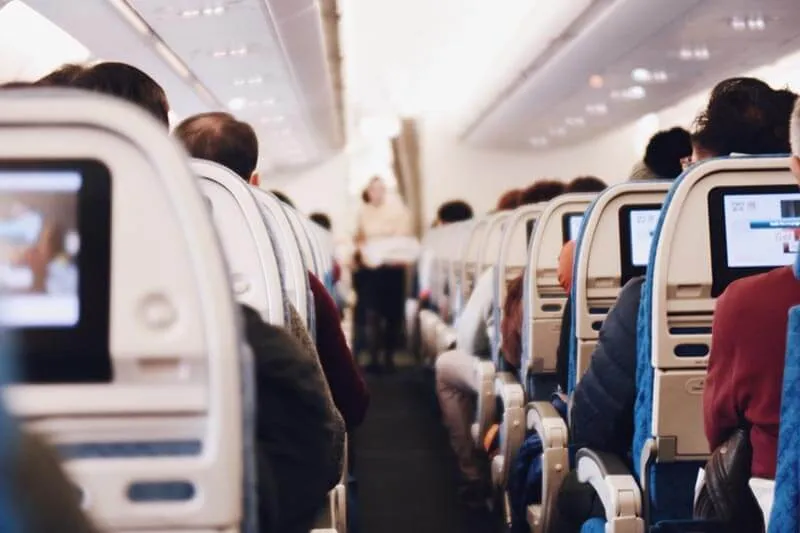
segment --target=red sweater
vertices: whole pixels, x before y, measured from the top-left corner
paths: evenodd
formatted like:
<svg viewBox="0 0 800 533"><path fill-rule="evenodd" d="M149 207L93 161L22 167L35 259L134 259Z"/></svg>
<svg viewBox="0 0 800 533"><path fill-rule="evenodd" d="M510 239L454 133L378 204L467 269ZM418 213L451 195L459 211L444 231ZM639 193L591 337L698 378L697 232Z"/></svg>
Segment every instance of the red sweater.
<svg viewBox="0 0 800 533"><path fill-rule="evenodd" d="M316 276L309 272L309 283L314 298L316 326L316 344L321 364L335 403L346 424L348 429L354 429L363 421L369 402L369 396L364 379L350 349L347 344L341 325L339 310L323 284Z"/></svg>
<svg viewBox="0 0 800 533"><path fill-rule="evenodd" d="M712 343L704 395L705 431L712 451L724 442L737 427L740 414L751 427L750 439L753 447L752 476L774 479L775 475L780 408L787 332L788 310L793 306L800 304L800 281L796 280L790 267L782 267L766 273L739 280L730 285L717 301L713 324Z"/></svg>

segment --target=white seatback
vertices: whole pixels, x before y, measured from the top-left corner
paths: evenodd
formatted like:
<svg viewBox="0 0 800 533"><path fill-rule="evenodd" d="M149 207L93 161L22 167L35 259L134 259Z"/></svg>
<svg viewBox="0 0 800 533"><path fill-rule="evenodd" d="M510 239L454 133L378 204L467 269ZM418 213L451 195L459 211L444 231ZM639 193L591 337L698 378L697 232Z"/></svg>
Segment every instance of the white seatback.
<svg viewBox="0 0 800 533"><path fill-rule="evenodd" d="M269 236L261 210L246 182L230 170L213 162L201 160L192 160L192 169L200 179L201 189L210 202L212 217L221 240L232 276L232 286L236 300L257 310L264 321L279 326L284 325L284 296L276 250Z"/></svg>
<svg viewBox="0 0 800 533"><path fill-rule="evenodd" d="M492 216L481 246L476 279L487 269L495 266L497 259L500 254L500 250L508 221L511 217L511 211L505 211Z"/></svg>
<svg viewBox="0 0 800 533"><path fill-rule="evenodd" d="M452 240L452 247L448 253L449 258L445 258L440 271L447 280L450 289L449 298L449 305L455 315L461 305L462 277L465 266L465 260L467 252L467 248L474 234L478 222L474 219L460 223L456 238Z"/></svg>
<svg viewBox="0 0 800 533"><path fill-rule="evenodd" d="M621 217L629 218L640 211L631 211L648 206L656 212L646 214L654 229L662 201L673 182L652 180L629 182L611 187L598 196L590 212L584 220L583 237L574 259L576 276L573 281L575 289L575 329L573 333L577 338L576 384L584 373L597 343L600 328L624 283L623 276L623 240L630 250L630 236L622 234L623 227L630 228L630 222L622 221ZM626 263L629 263L630 252L625 251ZM646 267L647 258L646 254L643 261ZM625 271L631 266L626 264Z"/></svg>
<svg viewBox="0 0 800 533"><path fill-rule="evenodd" d="M312 272L319 277L320 275L320 268L305 226L301 220L301 216L293 207L284 205L284 211L292 226L295 238L300 247L303 257L305 265L308 271Z"/></svg>
<svg viewBox="0 0 800 533"><path fill-rule="evenodd" d="M84 493L83 504L104 531L160 530L237 531L242 517L243 437L241 357L247 352L238 325L239 312L230 288L230 276L208 209L181 149L151 117L123 102L97 96L49 91L31 94L7 92L0 96L0 167L12 160L45 161L93 159L108 167L111 178L111 246L109 350L113 369L112 382L102 384L16 385L5 391L12 411L34 430L43 434L66 455L66 468Z"/></svg>
<svg viewBox="0 0 800 533"><path fill-rule="evenodd" d="M493 358L496 365L499 361L502 338L500 327L504 314L503 309L509 282L524 272L527 259L529 242L527 230L529 222L535 222L544 208L544 204L524 205L512 212L507 220L495 266L494 287L495 336L494 334Z"/></svg>
<svg viewBox="0 0 800 533"><path fill-rule="evenodd" d="M279 265L283 273L284 289L290 301L306 324L309 322L309 294L308 276L306 267L299 244L295 238L291 223L285 213L282 202L271 194L259 188L251 187L252 192L260 205L272 239L278 252Z"/></svg>
<svg viewBox="0 0 800 533"><path fill-rule="evenodd" d="M558 258L564 243L564 222L569 215L583 213L596 195L592 194L564 194L550 201L539 217L531 241L525 275L524 319L523 327L527 329L522 338L527 339L527 346L523 346L522 363L523 373L530 371L534 373L552 373L556 371L556 357L563 311L566 300L566 294L557 279Z"/></svg>
<svg viewBox="0 0 800 533"><path fill-rule="evenodd" d="M478 275L478 263L482 257L483 246L491 221L493 215L490 215L477 219L461 251L461 267L457 277L458 286L457 297L454 308L458 315L461 310L468 300L474 286L477 281Z"/></svg>
<svg viewBox="0 0 800 533"><path fill-rule="evenodd" d="M710 452L703 428L702 397L711 338L711 327L716 299L712 294L712 283L720 271L712 266L712 247L721 245L711 239L711 219L716 218L710 210L710 197L715 189L734 187L753 187L751 194L763 194L769 187L786 186L785 192L797 193L797 184L789 170L789 160L785 158L730 158L705 162L689 171L675 188L661 215L661 230L657 235L655 261L648 266L653 272L652 303L651 363L654 368L652 434L657 440L659 459L664 461L702 459ZM787 265L795 256L787 254Z"/></svg>

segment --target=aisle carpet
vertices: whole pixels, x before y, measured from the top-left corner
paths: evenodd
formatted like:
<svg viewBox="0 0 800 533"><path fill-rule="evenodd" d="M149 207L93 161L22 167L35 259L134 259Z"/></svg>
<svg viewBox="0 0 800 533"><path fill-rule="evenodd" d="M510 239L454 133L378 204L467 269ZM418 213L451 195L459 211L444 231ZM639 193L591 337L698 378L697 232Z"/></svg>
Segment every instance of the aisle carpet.
<svg viewBox="0 0 800 533"><path fill-rule="evenodd" d="M441 423L432 372L401 360L400 369L391 375L368 376L372 400L367 419L354 437L355 472L358 483L358 533L494 533L497 529L488 513L470 512L460 506L457 497L457 472L455 459L450 449L446 433Z"/></svg>

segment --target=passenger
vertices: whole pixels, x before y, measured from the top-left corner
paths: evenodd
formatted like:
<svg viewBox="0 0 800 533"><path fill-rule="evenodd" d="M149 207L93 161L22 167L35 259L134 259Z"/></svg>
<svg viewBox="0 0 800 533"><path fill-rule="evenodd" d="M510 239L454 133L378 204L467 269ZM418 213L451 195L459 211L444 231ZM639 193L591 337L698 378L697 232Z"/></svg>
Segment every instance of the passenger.
<svg viewBox="0 0 800 533"><path fill-rule="evenodd" d="M598 343L591 357L588 369L573 392L569 419L572 448L588 447L611 453L631 463L630 448L633 432L633 410L636 394L636 328L643 276L629 281L622 289L601 328ZM757 153L775 153L788 144L788 139L780 137L781 125L788 122L789 110L781 117L781 98L775 98L775 92L757 80L738 79L723 81L713 90L707 108L697 121L698 129L693 137L696 156L699 151L712 157L733 152ZM712 361L705 387L706 423L717 420L717 414L711 415L712 406L718 404L713 398L718 390L734 393L741 384L731 380L730 352L726 353L725 344L715 349L714 342L731 343L733 336L742 333L739 321L748 315L751 334L742 346L761 361L767 343L780 339L780 343L785 343L787 307L766 314L761 309L774 288L746 289L748 297L729 296L732 287L735 293L746 287L747 279L731 285L717 303L712 341L712 356L718 377L712 377ZM591 488L578 483L575 472L570 472L560 490L558 531L579 531L582 523L592 516L605 516L602 507ZM711 423L707 430L711 444L726 440L725 429ZM727 317L736 317L736 325L724 325ZM774 475L775 445L773 441L771 466ZM779 406L775 403L774 414L776 425ZM786 289L777 288L781 295L785 297ZM721 309L723 323L717 326ZM730 305L736 308L729 313L725 308Z"/></svg>
<svg viewBox="0 0 800 533"><path fill-rule="evenodd" d="M300 347L294 339L283 330L264 323L256 311L241 304L244 317L245 336L254 353L258 402L257 429L260 492L258 496L260 523L279 523L279 531L305 533L310 529L329 492L338 482L343 457L342 442L342 419L330 400L327 383L317 360ZM164 90L148 76L137 69L120 63L100 63L79 76L75 85L91 90L123 98L148 111L167 126L167 102Z"/></svg>
<svg viewBox="0 0 800 533"><path fill-rule="evenodd" d="M679 127L675 127L668 130L661 131L652 136L646 148L644 159L636 164L631 174L630 180L662 179L672 180L678 177L691 160L692 150L691 136L689 132Z"/></svg>
<svg viewBox="0 0 800 533"><path fill-rule="evenodd" d="M309 216L310 219L321 227L329 231L331 230L332 224L329 216L323 213L315 212Z"/></svg>
<svg viewBox="0 0 800 533"><path fill-rule="evenodd" d="M475 364L491 357L491 339L494 334L493 299L493 268L488 268L480 277L473 292L456 324L456 349L440 354L435 363L437 393L444 423L448 430L452 447L457 457L462 481L459 494L465 504L471 507L484 507L489 492L488 481L485 470L484 459L476 450L471 436L471 426L474 419L477 388L474 372ZM542 179L524 191L514 190L506 193L499 199L497 211L515 209L523 199L536 203L547 201L563 192L563 183ZM511 366L519 366L519 359L512 356L506 359Z"/></svg>
<svg viewBox="0 0 800 533"><path fill-rule="evenodd" d="M386 370L394 370L394 353L400 329L404 321L406 265L400 264L382 264L380 265L366 265L365 276L359 297L365 301L367 333L370 355L370 363L367 368L371 371L377 371L381 369L379 362L379 351L383 349ZM386 187L381 178L377 176L371 179L364 192L368 201L364 203L358 217L356 239L358 249L374 240L395 237L412 237L412 221L411 214L400 198L387 196ZM362 259L366 258L362 252Z"/></svg>
<svg viewBox="0 0 800 533"><path fill-rule="evenodd" d="M570 240L563 246L559 256L557 273L559 282L562 287L568 294L571 290L575 245L575 240ZM584 176L573 179L566 187L566 193L599 193L606 189L607 185L601 179L591 176Z"/></svg>
<svg viewBox="0 0 800 533"><path fill-rule="evenodd" d="M309 284L314 298L316 322L316 350L336 405L349 429L355 429L363 420L369 402L366 386L348 346L340 324L338 308L321 281L314 274L308 273ZM243 179L254 185L260 182L256 169L259 154L258 140L253 129L247 124L226 113L214 112L190 117L177 126L174 133L193 157L216 162L230 169Z"/></svg>
<svg viewBox="0 0 800 533"><path fill-rule="evenodd" d="M791 265L732 282L717 300L712 329L712 342L704 393L704 413L705 429L710 449L714 450L728 439L736 429L748 429L752 448L751 476L758 478L774 479L775 475L781 397L786 346L787 314L790 308L800 303L800 284L794 277ZM800 182L800 103L791 115L792 170ZM775 146L763 146L776 153L782 148L783 139L774 137ZM760 130L765 133L769 128L765 125Z"/></svg>
<svg viewBox="0 0 800 533"><path fill-rule="evenodd" d="M105 62L97 64L78 73L72 81L71 86L82 89L114 96L128 101L148 112L161 123L168 127L169 123L168 113L169 109L167 98L163 88L149 76L137 68L127 64L116 62Z"/></svg>
<svg viewBox="0 0 800 533"><path fill-rule="evenodd" d="M50 87L72 87L76 79L86 71L87 67L76 64L66 64L47 75L39 79L36 83L37 86Z"/></svg>

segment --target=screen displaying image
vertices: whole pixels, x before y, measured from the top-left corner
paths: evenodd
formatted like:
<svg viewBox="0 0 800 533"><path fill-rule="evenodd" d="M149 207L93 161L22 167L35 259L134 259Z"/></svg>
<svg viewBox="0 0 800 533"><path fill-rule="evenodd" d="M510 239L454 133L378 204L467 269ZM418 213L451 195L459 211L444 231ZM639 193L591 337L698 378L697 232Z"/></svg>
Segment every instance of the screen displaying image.
<svg viewBox="0 0 800 533"><path fill-rule="evenodd" d="M630 210L629 217L631 262L634 267L646 267L648 263L649 259L651 245L654 233L660 214L660 210L655 209Z"/></svg>
<svg viewBox="0 0 800 533"><path fill-rule="evenodd" d="M577 239L578 235L584 216L583 214L573 214L569 216L569 225L568 223L569 232L567 238L568 241Z"/></svg>
<svg viewBox="0 0 800 533"><path fill-rule="evenodd" d="M80 248L80 238L78 228L78 195L82 182L81 174L75 171L61 170L34 172L0 171L0 291L3 296L0 305L0 324L10 327L36 328L45 327L72 327L80 320L80 305L78 275L78 256Z"/></svg>
<svg viewBox="0 0 800 533"><path fill-rule="evenodd" d="M729 267L774 267L792 264L798 251L798 233L800 229L800 193L758 195L738 194L724 195L723 206L727 247L727 262Z"/></svg>

